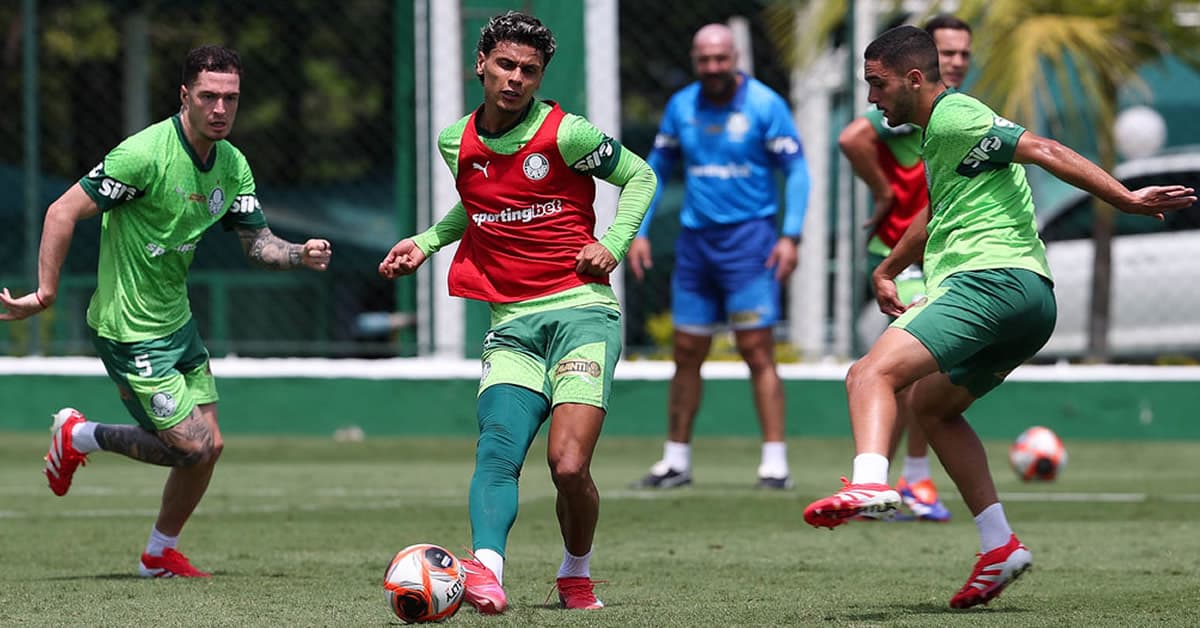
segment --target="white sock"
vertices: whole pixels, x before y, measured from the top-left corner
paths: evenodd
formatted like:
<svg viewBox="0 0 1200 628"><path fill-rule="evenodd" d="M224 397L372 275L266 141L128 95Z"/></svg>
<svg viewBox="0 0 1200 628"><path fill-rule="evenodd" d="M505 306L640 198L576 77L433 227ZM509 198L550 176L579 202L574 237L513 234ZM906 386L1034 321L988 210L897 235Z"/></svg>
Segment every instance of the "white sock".
<svg viewBox="0 0 1200 628"><path fill-rule="evenodd" d="M494 573L498 581L502 584L503 580L504 558L496 551L489 549L481 549L474 552L475 556L480 562Z"/></svg>
<svg viewBox="0 0 1200 628"><path fill-rule="evenodd" d="M145 553L154 556L161 556L164 550L176 547L178 540L178 536L168 536L158 531L157 528L152 528L146 547Z"/></svg>
<svg viewBox="0 0 1200 628"><path fill-rule="evenodd" d="M916 457L906 456L904 460L904 466L902 472L902 477L911 484L930 478L930 469L928 457Z"/></svg>
<svg viewBox="0 0 1200 628"><path fill-rule="evenodd" d="M663 459L666 462L668 467L677 471L690 471L691 452L689 443L682 443L670 441L665 441Z"/></svg>
<svg viewBox="0 0 1200 628"><path fill-rule="evenodd" d="M871 453L856 455L853 461L852 484L887 484L889 461L884 455Z"/></svg>
<svg viewBox="0 0 1200 628"><path fill-rule="evenodd" d="M761 450L761 465L758 472L760 477L783 478L789 476L789 469L786 455L787 449L786 442L781 441L777 442L763 442Z"/></svg>
<svg viewBox="0 0 1200 628"><path fill-rule="evenodd" d="M1008 523L1001 504L997 502L987 507L978 515L973 518L978 530L980 538L981 551L984 553L1007 544L1012 534L1012 530Z"/></svg>
<svg viewBox="0 0 1200 628"><path fill-rule="evenodd" d="M85 421L74 426L71 433L72 437L72 446L78 451L85 454L101 449L94 435L97 423L89 421Z"/></svg>
<svg viewBox="0 0 1200 628"><path fill-rule="evenodd" d="M564 546L563 560L557 575L558 578L570 578L575 577L590 578L590 559L592 552L590 549L584 556L573 556Z"/></svg>

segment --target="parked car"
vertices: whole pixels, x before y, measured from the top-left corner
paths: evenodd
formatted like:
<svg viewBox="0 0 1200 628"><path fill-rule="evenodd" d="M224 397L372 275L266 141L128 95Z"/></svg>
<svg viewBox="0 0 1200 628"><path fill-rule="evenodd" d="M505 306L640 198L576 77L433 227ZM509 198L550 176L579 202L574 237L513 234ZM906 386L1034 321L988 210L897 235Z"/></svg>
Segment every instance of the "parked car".
<svg viewBox="0 0 1200 628"><path fill-rule="evenodd" d="M1151 360L1161 355L1200 355L1200 203L1180 211L1168 213L1163 221L1115 212L1112 246L1112 291L1110 307L1109 356L1117 360ZM1041 352L1039 358L1077 358L1086 354L1094 251L1092 236L1094 201L1091 195L1078 191L1040 215L1040 230L1047 247L1047 256L1054 276L1059 318L1054 335ZM1116 168L1113 176L1132 189L1150 185L1180 184L1200 189L1200 151L1192 150L1127 161Z"/></svg>

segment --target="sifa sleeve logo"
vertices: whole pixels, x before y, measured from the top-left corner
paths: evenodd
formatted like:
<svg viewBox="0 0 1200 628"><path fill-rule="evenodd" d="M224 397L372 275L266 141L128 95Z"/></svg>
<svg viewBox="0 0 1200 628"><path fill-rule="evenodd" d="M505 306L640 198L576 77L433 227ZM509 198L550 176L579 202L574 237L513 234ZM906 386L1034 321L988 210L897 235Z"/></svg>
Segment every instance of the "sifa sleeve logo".
<svg viewBox="0 0 1200 628"><path fill-rule="evenodd" d="M87 178L95 182L97 192L106 198L116 201L127 201L142 196L143 192L132 186L106 175L104 171L104 164L100 163L88 173Z"/></svg>

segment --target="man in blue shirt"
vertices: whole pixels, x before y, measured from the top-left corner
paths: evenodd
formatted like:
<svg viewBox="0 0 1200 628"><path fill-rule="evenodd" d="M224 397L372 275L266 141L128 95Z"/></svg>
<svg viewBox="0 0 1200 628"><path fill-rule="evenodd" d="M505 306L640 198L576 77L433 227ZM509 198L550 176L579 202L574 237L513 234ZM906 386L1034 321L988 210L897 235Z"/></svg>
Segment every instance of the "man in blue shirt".
<svg viewBox="0 0 1200 628"><path fill-rule="evenodd" d="M697 80L674 94L667 105L649 162L662 182L669 178L677 162L683 161L685 190L672 284L675 371L669 391L668 432L663 457L637 485L646 488L669 488L691 484L690 442L702 388L700 369L708 353L713 332L726 323L733 329L737 348L750 370L755 404L763 434L762 463L758 470L758 487L784 489L791 486L786 455L784 392L776 369L773 327L780 318L780 284L794 271L810 183L801 143L786 101L761 82L738 71L732 31L721 23L703 26L694 36L691 56ZM638 281L651 264L651 247L647 233L663 187L661 185L626 259ZM785 209L781 231L777 224L778 203L775 170L786 173Z"/></svg>

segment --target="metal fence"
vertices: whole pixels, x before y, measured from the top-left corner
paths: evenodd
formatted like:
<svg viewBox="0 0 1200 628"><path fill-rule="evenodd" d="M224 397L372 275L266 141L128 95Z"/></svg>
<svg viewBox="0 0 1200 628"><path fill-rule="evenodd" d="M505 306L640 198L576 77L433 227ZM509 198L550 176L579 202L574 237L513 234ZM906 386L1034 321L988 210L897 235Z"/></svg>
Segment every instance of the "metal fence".
<svg viewBox="0 0 1200 628"><path fill-rule="evenodd" d="M415 211L402 183L417 178L415 126L401 113L413 97L413 22L437 0L298 0L249 4L235 0L182 3L168 0L11 0L0 4L0 98L9 105L0 121L0 202L0 283L22 293L35 287L37 243L45 207L126 136L177 111L180 64L187 49L214 41L236 47L244 60L243 97L232 141L246 154L256 177L259 196L274 232L291 240L325 236L335 243L335 260L328 273L268 273L248 267L235 237L215 231L201 242L191 276L192 305L200 328L215 355L341 357L410 355L430 349L414 344L414 286L380 280L374 269L389 246L416 226ZM802 347L803 359L854 357L865 345L852 341L866 292L846 169L836 147L836 131L863 107L849 92L835 92L823 108L829 121L813 133L803 123L812 97L768 35L767 7L795 3L760 0L615 0L619 11L618 57L622 144L646 156L669 95L692 79L688 54L691 37L702 24L740 18L752 73L795 103L807 155L830 166L816 175L825 191L809 208L821 217L820 229L807 231L804 247L824 246L816 279L789 285L788 303L815 302L815 316L805 323L817 340ZM92 353L83 314L95 280L99 219L79 225L66 263L58 307L26 322L0 325L0 355ZM651 230L656 257L654 270L642 284L624 274L627 354L663 355L669 334L669 279L682 185L677 178L668 184ZM1114 330L1114 346L1135 346L1126 356L1139 360L1172 353L1200 355L1200 303L1137 297L1125 285L1147 286L1146 279L1116 271L1114 326L1153 318L1147 299L1171 304L1179 331ZM558 0L455 0L462 8L461 44L466 47L462 77L434 76L432 90L443 80L470 80L470 50L479 20L504 9L558 12ZM1071 303L1060 303L1060 326L1083 324L1086 294L1071 293ZM1134 244L1115 249L1115 259L1166 248ZM1200 294L1193 286L1173 284L1159 291L1174 298ZM795 320L781 326L781 341L797 343ZM1166 229L1196 233L1194 216ZM1172 166L1200 172L1200 152L1190 152L1192 163ZM844 57L835 74L853 80ZM1087 252L1075 252L1071 264L1087 264ZM22 19L28 7L36 7L36 21ZM1198 271L1194 257L1183 268Z"/></svg>
<svg viewBox="0 0 1200 628"><path fill-rule="evenodd" d="M33 288L37 240L45 207L128 135L178 111L181 64L188 49L204 43L222 43L238 50L243 59L242 102L232 140L248 157L271 228L280 236L296 241L323 236L336 243L336 260L327 273L268 273L248 267L235 236L215 230L200 243L191 278L191 298L196 317L214 355L388 355L401 350L392 338L359 325L362 313L395 311L395 287L377 277L374 268L398 234L393 186L397 144L392 113L396 9L405 3L353 0L332 4L315 0L257 3L212 0L196 3L157 1L66 0L36 3L36 25L22 19L22 2L0 2L0 22L8 36L1 50L0 92L9 106L0 123L0 182L11 192L0 200L0 214L7 228L0 231L0 284L23 292ZM50 313L15 325L0 325L0 350L9 355L35 352L52 355L90 352L83 314L94 283L100 220L79 224L64 271L61 301ZM29 162L37 163L35 212L16 191L26 188ZM17 116L23 93L36 118ZM33 138L24 133L30 123L39 130ZM31 47L37 63L26 64Z"/></svg>

